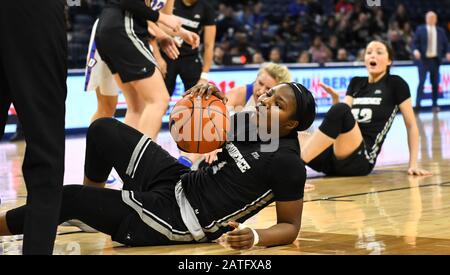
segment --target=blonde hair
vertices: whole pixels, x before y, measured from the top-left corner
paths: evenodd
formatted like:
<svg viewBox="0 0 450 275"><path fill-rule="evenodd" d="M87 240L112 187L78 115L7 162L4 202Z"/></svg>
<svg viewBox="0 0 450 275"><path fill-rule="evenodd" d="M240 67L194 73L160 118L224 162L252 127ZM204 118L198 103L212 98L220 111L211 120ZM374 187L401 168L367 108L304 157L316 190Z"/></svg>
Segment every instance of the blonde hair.
<svg viewBox="0 0 450 275"><path fill-rule="evenodd" d="M292 78L288 68L285 66L274 63L268 62L270 63L264 63L261 67L258 73L258 76L264 71L268 73L277 83L278 84L284 82L291 82Z"/></svg>

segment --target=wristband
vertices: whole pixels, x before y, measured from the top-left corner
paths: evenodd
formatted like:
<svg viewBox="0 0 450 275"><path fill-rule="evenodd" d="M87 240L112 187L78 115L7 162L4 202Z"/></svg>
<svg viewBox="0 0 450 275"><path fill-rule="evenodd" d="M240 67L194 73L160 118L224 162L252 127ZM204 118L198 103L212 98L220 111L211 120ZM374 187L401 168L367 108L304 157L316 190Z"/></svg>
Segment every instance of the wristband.
<svg viewBox="0 0 450 275"><path fill-rule="evenodd" d="M247 228L249 228L252 232L254 237L252 247L255 246L257 246L259 242L259 236L256 230L241 223L240 225L239 223L238 229L241 230Z"/></svg>
<svg viewBox="0 0 450 275"><path fill-rule="evenodd" d="M208 73L206 72L202 72L200 78L201 79L208 80Z"/></svg>
<svg viewBox="0 0 450 275"><path fill-rule="evenodd" d="M257 246L259 242L259 236L255 229L251 228L250 228L252 231L254 236L253 245L251 246Z"/></svg>

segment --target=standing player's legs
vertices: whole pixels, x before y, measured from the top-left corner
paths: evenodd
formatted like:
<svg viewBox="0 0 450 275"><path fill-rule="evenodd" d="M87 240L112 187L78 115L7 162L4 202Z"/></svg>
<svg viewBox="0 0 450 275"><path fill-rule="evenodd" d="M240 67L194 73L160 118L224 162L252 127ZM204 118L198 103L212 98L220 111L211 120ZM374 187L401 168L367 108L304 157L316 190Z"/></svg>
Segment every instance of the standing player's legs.
<svg viewBox="0 0 450 275"><path fill-rule="evenodd" d="M344 103L339 103L332 106L325 116L324 120L318 130L306 140L303 136L300 138L301 146L301 158L307 163L313 160L333 144L334 154L338 160L347 158L360 146L363 140L361 132L352 114L349 106Z"/></svg>
<svg viewBox="0 0 450 275"><path fill-rule="evenodd" d="M97 87L96 89L97 105L97 109L93 116L92 115L91 122L93 122L100 118L113 117L116 111L116 107L118 102L118 96L109 96L103 95L100 87Z"/></svg>
<svg viewBox="0 0 450 275"><path fill-rule="evenodd" d="M23 170L24 177L27 188L27 203L24 222L24 235L23 254L52 254L60 210L64 168L65 130L65 110L67 67L67 41L64 10L65 0L47 1L36 1L18 0L4 2L0 14L0 22L1 36L9 38L2 40L2 62L13 98L14 104L26 135L26 149Z"/></svg>
<svg viewBox="0 0 450 275"><path fill-rule="evenodd" d="M170 99L169 94L165 86L164 80L159 70L156 68L152 76L131 82L122 87L122 83L118 85L129 91L125 94L127 98L127 104L133 102L133 104L139 104L144 103L143 108L139 118L137 129L143 133L147 134L151 138L155 140L160 130L162 123L162 119L167 109ZM128 89L125 87L132 87L134 90Z"/></svg>
<svg viewBox="0 0 450 275"><path fill-rule="evenodd" d="M98 53L96 53L96 59L97 61L94 67L90 69L90 78L86 90L95 90L97 99L97 109L92 118L91 117L91 122L92 122L99 118L106 117L114 117L118 100L119 89L117 85L111 72L107 66L103 61Z"/></svg>
<svg viewBox="0 0 450 275"><path fill-rule="evenodd" d="M438 107L437 100L438 102L439 90L439 66L440 68L439 62L437 58L430 59L430 63L429 67L430 73L430 81L432 85L432 107Z"/></svg>
<svg viewBox="0 0 450 275"><path fill-rule="evenodd" d="M161 72L157 68L157 62L150 49L147 36L142 34L144 32L143 28L138 21L134 20L133 15L128 12L122 13L117 13L111 9L103 13L100 19L96 37L97 46L99 53L113 74L117 83L124 93L130 113L126 115L132 118L133 123L126 123L155 139L160 129L162 122L162 118L166 111L170 100ZM111 27L109 23L123 20L123 26L115 27ZM138 120L136 128L135 121Z"/></svg>
<svg viewBox="0 0 450 275"><path fill-rule="evenodd" d="M106 117L113 117L115 113L118 100L118 89L111 72L103 60L98 52L95 41L95 36L98 24L98 19L93 26L89 45L88 52L85 76L86 80L85 87L85 91L95 90L97 99L97 108L91 119L92 122L99 118Z"/></svg>
<svg viewBox="0 0 450 275"><path fill-rule="evenodd" d="M123 83L119 75L115 73L114 77L117 84L123 93L125 100L127 104L127 108L124 123L136 129L138 129L140 119L145 107L143 100L140 98L138 93L130 83Z"/></svg>
<svg viewBox="0 0 450 275"><path fill-rule="evenodd" d="M180 65L179 64L180 70L180 76L183 82L185 91L191 88L197 84L200 79L200 78L202 71L202 62L201 62L199 57L194 55L194 56L183 57L182 59L178 61Z"/></svg>
<svg viewBox="0 0 450 275"><path fill-rule="evenodd" d="M165 84L166 86L170 96L174 94L176 86L176 80L179 73L179 72L177 64L178 64L178 60L173 60L169 58L163 53L162 54L162 55L167 65L167 71L164 81L165 79Z"/></svg>
<svg viewBox="0 0 450 275"><path fill-rule="evenodd" d="M428 69L428 65L426 61L424 60L420 60L422 61L418 61L419 82L418 89L417 87L416 105L416 109L420 109L421 105L421 101L423 97L424 91L424 86Z"/></svg>

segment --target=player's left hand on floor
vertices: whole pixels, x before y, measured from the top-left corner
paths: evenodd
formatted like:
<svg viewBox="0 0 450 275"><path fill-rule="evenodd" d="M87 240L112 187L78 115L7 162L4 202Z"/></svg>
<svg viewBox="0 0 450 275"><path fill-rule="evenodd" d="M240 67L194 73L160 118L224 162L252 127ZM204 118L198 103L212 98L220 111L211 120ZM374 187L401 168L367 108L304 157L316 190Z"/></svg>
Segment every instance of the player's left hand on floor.
<svg viewBox="0 0 450 275"><path fill-rule="evenodd" d="M408 175L421 176L431 176L432 174L432 173L424 169L418 168L409 168L408 171Z"/></svg>
<svg viewBox="0 0 450 275"><path fill-rule="evenodd" d="M254 238L252 230L248 228L239 229L239 223L233 221L228 223L231 227L236 228L232 231L227 233L226 241L229 246L233 249L239 250L243 250L252 248Z"/></svg>

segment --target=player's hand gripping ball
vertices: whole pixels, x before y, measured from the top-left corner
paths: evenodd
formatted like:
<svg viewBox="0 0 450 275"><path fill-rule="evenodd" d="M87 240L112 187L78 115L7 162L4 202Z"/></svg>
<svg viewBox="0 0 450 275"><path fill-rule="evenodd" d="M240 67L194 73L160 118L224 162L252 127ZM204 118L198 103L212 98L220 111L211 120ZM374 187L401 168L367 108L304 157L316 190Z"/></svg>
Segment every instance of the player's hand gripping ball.
<svg viewBox="0 0 450 275"><path fill-rule="evenodd" d="M185 152L202 154L211 152L222 147L226 141L230 126L229 115L225 104L227 100L223 94L217 87L211 84L198 84L183 94L183 98L175 105L170 115L169 124L170 132L179 149Z"/></svg>

